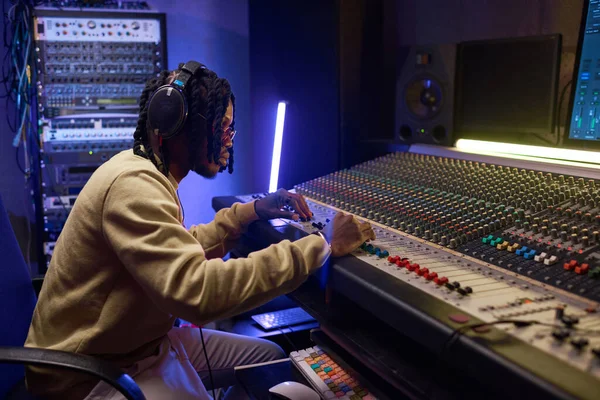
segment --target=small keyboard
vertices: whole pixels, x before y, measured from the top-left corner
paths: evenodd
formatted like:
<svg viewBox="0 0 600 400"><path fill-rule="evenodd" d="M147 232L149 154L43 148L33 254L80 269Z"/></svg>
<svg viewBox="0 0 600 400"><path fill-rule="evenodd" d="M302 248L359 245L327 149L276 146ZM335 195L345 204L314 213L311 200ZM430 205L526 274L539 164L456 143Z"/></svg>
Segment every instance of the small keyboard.
<svg viewBox="0 0 600 400"><path fill-rule="evenodd" d="M301 308L299 307L287 309L261 314L251 316L251 318L266 330L274 329L291 326L310 321L314 321L314 318Z"/></svg>
<svg viewBox="0 0 600 400"><path fill-rule="evenodd" d="M324 400L377 400L355 377L348 373L343 369L324 352L319 347L315 346L307 349L290 353L290 358L294 364L317 391Z"/></svg>

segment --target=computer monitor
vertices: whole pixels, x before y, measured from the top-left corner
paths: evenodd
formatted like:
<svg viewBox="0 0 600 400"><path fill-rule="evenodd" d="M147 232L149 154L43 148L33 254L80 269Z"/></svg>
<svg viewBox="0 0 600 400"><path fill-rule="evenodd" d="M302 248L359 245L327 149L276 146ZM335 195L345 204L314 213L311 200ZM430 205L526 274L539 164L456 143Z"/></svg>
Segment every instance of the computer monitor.
<svg viewBox="0 0 600 400"><path fill-rule="evenodd" d="M593 149L600 149L600 0L585 0L584 3L578 44L574 67L573 84L569 106L570 112L564 135L564 143L565 147Z"/></svg>
<svg viewBox="0 0 600 400"><path fill-rule="evenodd" d="M526 144L541 144L554 139L559 132L553 133L555 118L562 38L560 34L463 42L459 44L457 60L455 118L455 132L459 138L465 138Z"/></svg>

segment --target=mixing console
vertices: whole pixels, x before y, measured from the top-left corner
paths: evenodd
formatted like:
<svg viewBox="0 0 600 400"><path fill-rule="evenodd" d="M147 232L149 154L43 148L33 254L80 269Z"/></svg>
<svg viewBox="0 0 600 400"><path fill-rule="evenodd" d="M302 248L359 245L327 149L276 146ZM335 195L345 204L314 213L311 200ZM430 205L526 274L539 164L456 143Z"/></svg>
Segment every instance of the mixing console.
<svg viewBox="0 0 600 400"><path fill-rule="evenodd" d="M356 167L305 183L297 188L299 193L395 229L474 257L541 282L552 285L595 301L600 301L600 181L482 163L408 153L397 153Z"/></svg>
<svg viewBox="0 0 600 400"><path fill-rule="evenodd" d="M600 379L600 318L598 314L600 297L600 180L443 157L410 153L396 153L298 185L294 190L304 196L315 215L310 222L285 221L303 231L312 232L326 226L338 211L348 212L372 223L378 239L363 246L352 254L367 264L466 313L448 316L455 323L466 323L473 317L488 323L504 320L537 321L534 325L520 326L508 323L502 327L510 335ZM238 196L244 203L263 195Z"/></svg>

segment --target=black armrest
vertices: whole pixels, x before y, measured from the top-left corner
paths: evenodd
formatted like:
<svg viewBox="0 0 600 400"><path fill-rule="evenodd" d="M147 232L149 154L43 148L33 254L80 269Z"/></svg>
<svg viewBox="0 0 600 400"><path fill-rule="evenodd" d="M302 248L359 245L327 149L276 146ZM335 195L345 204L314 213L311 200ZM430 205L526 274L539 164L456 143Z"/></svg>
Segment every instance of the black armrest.
<svg viewBox="0 0 600 400"><path fill-rule="evenodd" d="M86 355L54 350L36 348L12 347L0 346L0 363L21 364L26 364L40 366L48 366L73 370L86 373L94 376L110 384L115 388L129 400L146 400L138 385L126 374L108 362Z"/></svg>

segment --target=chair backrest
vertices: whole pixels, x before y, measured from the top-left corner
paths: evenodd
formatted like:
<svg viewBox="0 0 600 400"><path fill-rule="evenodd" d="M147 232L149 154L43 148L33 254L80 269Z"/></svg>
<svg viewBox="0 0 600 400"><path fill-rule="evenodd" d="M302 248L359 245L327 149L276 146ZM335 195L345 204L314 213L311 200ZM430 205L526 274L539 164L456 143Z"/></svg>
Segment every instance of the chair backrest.
<svg viewBox="0 0 600 400"><path fill-rule="evenodd" d="M36 301L36 296L33 288L30 274L18 244L2 201L0 196L0 346L24 346ZM6 394L15 384L23 379L25 369L21 366L5 364L0 364L0 399L4 398Z"/></svg>

